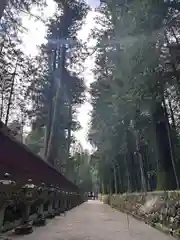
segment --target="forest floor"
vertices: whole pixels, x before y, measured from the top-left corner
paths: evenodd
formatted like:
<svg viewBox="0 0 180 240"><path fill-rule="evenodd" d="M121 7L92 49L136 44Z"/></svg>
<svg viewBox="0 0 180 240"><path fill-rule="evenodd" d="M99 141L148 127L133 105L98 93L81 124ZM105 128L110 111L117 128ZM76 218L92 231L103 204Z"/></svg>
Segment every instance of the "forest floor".
<svg viewBox="0 0 180 240"><path fill-rule="evenodd" d="M32 234L24 236L11 236L10 239L35 240L122 240L172 240L173 238L133 218L111 208L107 205L105 205L98 201L94 200L85 203L80 206L75 208L67 213L65 217L56 217L55 219L49 220L46 226L42 227L36 228Z"/></svg>

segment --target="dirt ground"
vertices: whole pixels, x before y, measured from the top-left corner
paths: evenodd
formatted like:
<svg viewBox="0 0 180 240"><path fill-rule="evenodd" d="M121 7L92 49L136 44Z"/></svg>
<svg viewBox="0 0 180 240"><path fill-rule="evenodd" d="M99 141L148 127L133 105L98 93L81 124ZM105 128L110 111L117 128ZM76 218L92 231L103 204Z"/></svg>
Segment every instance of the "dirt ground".
<svg viewBox="0 0 180 240"><path fill-rule="evenodd" d="M92 201L87 202L76 208L68 212L65 217L57 217L53 220L49 220L47 225L43 227L36 228L32 234L24 236L11 236L11 239L36 240L121 240L170 240L175 239L162 233L154 229L149 226L130 217L125 214L121 213L98 201Z"/></svg>

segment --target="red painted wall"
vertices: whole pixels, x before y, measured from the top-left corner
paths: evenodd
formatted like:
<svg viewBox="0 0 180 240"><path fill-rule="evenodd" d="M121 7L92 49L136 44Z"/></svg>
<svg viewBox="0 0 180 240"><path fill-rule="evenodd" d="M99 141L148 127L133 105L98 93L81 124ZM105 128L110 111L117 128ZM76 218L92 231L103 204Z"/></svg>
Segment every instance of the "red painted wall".
<svg viewBox="0 0 180 240"><path fill-rule="evenodd" d="M44 182L49 185L49 184L58 185L62 188L73 191L76 191L78 188L52 167L46 163L38 156L34 154L24 145L14 140L0 132L0 179L3 179L3 175L7 172L11 175L12 180L27 182L30 177L34 183L38 184Z"/></svg>

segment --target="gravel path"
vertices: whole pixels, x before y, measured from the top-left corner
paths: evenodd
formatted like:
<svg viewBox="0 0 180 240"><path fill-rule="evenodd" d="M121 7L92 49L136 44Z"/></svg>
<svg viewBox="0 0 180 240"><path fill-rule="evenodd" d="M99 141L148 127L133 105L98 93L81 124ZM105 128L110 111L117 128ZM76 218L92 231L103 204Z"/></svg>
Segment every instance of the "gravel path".
<svg viewBox="0 0 180 240"><path fill-rule="evenodd" d="M170 240L175 239L156 230L145 224L130 217L128 217L129 221L129 225L128 226L127 215L110 208L109 206L103 204L98 201L89 201L83 204L67 213L66 217L57 217L54 219L49 221L47 225L44 227L37 228L32 234L21 237L17 236L11 237L12 239L35 240L122 240Z"/></svg>

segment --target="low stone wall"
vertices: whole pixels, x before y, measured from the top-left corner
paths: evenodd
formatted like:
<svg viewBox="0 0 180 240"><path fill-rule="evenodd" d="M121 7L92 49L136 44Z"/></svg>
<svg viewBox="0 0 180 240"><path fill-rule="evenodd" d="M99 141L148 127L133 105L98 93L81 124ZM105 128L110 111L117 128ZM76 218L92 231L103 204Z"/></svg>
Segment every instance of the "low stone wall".
<svg viewBox="0 0 180 240"><path fill-rule="evenodd" d="M110 204L110 200L109 202L110 196L108 195L101 195L100 200L102 202L105 204ZM117 195L116 194L116 196L117 196Z"/></svg>
<svg viewBox="0 0 180 240"><path fill-rule="evenodd" d="M103 198L103 202L106 203L119 210L127 213L131 215L140 220L142 220L146 223L163 231L171 234L180 239L180 191L154 191L156 192L139 193L135 193L118 195L104 196Z"/></svg>

